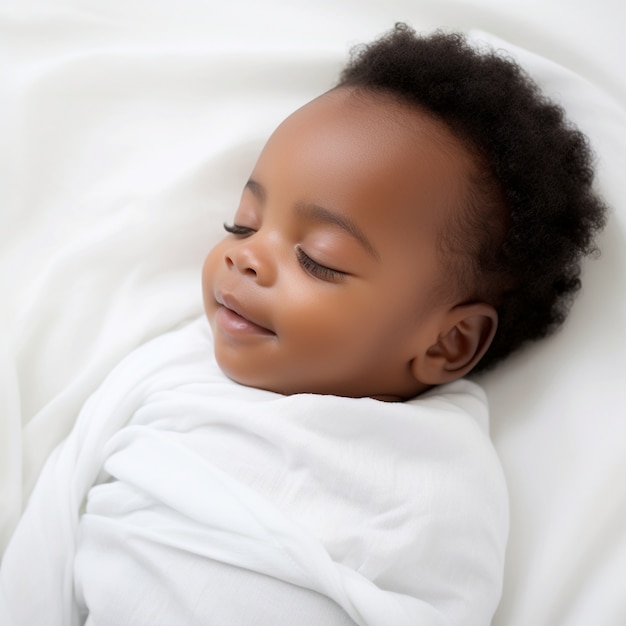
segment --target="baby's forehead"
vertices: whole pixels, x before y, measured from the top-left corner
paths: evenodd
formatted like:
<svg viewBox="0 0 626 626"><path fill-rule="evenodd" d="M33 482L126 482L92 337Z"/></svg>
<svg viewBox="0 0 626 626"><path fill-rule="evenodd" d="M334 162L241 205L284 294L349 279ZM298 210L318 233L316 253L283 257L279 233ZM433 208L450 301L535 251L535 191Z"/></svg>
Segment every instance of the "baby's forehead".
<svg viewBox="0 0 626 626"><path fill-rule="evenodd" d="M422 108L402 101L390 94L366 91L354 88L342 87L331 90L306 104L284 120L269 139L264 150L264 155L277 159L289 159L293 164L314 165L316 158L327 164L332 163L341 170L345 165L357 165L371 176L388 175L397 185L401 182L428 187L435 173L445 181L445 188L456 188L476 168L474 155L447 125Z"/></svg>
<svg viewBox="0 0 626 626"><path fill-rule="evenodd" d="M457 220L465 201L476 164L472 154L447 126L423 110L386 94L372 93L345 87L327 92L296 111L281 124L267 142L255 169L255 175L268 176L278 171L300 182L302 201L334 206L343 204L376 206L391 217L397 207L410 208L418 221L424 211L437 218L442 228Z"/></svg>

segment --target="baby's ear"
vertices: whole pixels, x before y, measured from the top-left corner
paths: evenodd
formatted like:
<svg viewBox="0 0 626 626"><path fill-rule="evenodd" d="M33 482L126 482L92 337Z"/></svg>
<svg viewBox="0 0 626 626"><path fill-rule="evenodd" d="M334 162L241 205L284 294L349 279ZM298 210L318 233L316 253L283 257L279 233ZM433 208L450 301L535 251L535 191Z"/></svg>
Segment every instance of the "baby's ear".
<svg viewBox="0 0 626 626"><path fill-rule="evenodd" d="M436 342L427 348L426 352L413 362L413 375L418 381L430 385L436 385L450 382L464 376L472 370L490 346L496 331L498 319L497 313L493 307L483 302L456 306L444 316Z"/></svg>

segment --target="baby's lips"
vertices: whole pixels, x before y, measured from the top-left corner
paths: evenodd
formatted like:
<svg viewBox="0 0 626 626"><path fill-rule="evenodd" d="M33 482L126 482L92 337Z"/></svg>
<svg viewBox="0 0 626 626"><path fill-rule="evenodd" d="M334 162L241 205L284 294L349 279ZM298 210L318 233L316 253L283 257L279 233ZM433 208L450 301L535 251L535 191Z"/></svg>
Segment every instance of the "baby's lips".
<svg viewBox="0 0 626 626"><path fill-rule="evenodd" d="M231 294L225 293L218 293L215 297L217 303L238 317L240 320L265 333L272 334L276 333L270 328L255 315L249 312L249 307L243 306L237 298ZM231 316L230 321L233 323L238 320ZM241 326L243 330L245 324ZM254 328L249 329L254 331Z"/></svg>

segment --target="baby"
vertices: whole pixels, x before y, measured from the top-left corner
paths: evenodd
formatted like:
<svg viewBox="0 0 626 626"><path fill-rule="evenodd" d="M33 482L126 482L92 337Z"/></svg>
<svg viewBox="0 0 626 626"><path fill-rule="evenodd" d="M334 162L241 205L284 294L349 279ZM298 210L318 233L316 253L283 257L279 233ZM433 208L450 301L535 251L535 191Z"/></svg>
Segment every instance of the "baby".
<svg viewBox="0 0 626 626"><path fill-rule="evenodd" d="M217 362L226 374L241 383L282 393L310 392L405 401L431 387L463 377L473 369L491 366L527 341L545 336L563 320L572 295L578 287L579 257L593 250L592 236L603 224L604 208L591 191L592 171L584 137L566 125L560 109L544 100L530 81L510 62L495 55L477 55L459 37L439 35L420 41L404 26L359 53L345 70L337 87L297 111L278 128L266 145L247 183L228 236L209 254L203 276L206 311L214 331Z"/></svg>
<svg viewBox="0 0 626 626"><path fill-rule="evenodd" d="M206 317L148 343L124 359L85 405L70 436L50 457L7 552L1 571L0 618L8 624L270 624L487 625L500 596L508 519L506 486L488 435L486 403L482 390L462 377L491 366L528 341L546 335L561 323L579 283L579 260L594 249L593 238L604 222L605 207L592 191L591 157L583 136L567 125L559 108L545 100L518 67L494 53L477 53L460 36L440 34L421 38L401 24L387 36L358 51L336 87L292 114L271 136L253 169L226 237L209 252L202 275Z"/></svg>

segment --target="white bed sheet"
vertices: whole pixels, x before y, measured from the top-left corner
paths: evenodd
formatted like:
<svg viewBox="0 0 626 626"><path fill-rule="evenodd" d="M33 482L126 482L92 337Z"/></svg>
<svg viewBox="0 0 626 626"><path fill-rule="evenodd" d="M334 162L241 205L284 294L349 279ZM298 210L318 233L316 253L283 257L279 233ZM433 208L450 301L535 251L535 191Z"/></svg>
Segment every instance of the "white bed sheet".
<svg viewBox="0 0 626 626"><path fill-rule="evenodd" d="M625 7L619 0L590 3L482 0L437 2L326 0L292 2L240 0L230 2L182 1L6 0L0 4L0 261L0 545L4 545L47 453L69 429L80 405L114 363L134 346L202 311L198 277L203 257L236 204L241 187L265 138L287 113L332 85L352 43L370 40L400 19L420 30L442 27L483 31L482 39L498 37L588 134L598 155L598 185L614 212L601 239L602 257L585 265L584 288L564 329L556 336L521 353L482 380L492 405L492 433L506 472L511 494L511 530L502 603L494 621L495 626L618 625L626 624L626 486L626 388L622 366L626 345L626 200L622 182L626 164L626 77L623 73Z"/></svg>

